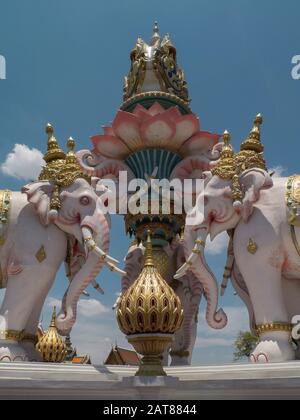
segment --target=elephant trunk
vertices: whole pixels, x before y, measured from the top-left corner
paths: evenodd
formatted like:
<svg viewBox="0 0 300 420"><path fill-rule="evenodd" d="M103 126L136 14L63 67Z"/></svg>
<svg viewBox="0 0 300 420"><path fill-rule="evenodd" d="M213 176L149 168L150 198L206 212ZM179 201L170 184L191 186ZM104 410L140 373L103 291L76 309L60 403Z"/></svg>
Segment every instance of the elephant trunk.
<svg viewBox="0 0 300 420"><path fill-rule="evenodd" d="M97 213L97 229L91 229L86 226L82 226L82 232L85 242L90 239L95 244L93 249L87 249L87 259L82 267L72 280L63 298L61 310L56 319L58 331L63 335L67 335L71 330L76 320L77 308L77 304L81 294L89 284L95 279L105 262L105 258L101 257L97 252L93 252L94 249L100 249L105 256L109 246L109 226L105 216L101 213Z"/></svg>
<svg viewBox="0 0 300 420"><path fill-rule="evenodd" d="M186 263L176 272L175 278L180 278L189 270L191 270L197 280L199 288L203 287L205 297L207 301L206 316L207 323L214 329L220 329L226 326L227 322L227 316L221 308L217 310L218 304L218 286L217 281L210 269L205 259L204 252L205 243L207 235L207 229L198 229L198 234L196 240L194 241L194 246L189 256L189 250L185 249L188 256ZM188 241L185 243L193 243L191 239L191 228L189 228L186 233ZM196 284L192 287L197 289Z"/></svg>

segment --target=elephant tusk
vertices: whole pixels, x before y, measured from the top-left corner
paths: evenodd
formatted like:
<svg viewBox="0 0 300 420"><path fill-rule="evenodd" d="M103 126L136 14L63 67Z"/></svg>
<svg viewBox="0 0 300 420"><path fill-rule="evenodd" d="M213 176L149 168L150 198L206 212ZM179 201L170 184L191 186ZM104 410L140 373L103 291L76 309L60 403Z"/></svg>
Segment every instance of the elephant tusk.
<svg viewBox="0 0 300 420"><path fill-rule="evenodd" d="M96 280L92 281L93 288L99 292L99 293L103 295L104 293L104 291L96 281L94 281Z"/></svg>
<svg viewBox="0 0 300 420"><path fill-rule="evenodd" d="M179 279L179 278L183 277L190 268L191 263L190 265L188 262L185 262L177 271L175 275L174 276L175 279Z"/></svg>
<svg viewBox="0 0 300 420"><path fill-rule="evenodd" d="M115 266L115 265L108 262L105 262L105 263L108 267L111 270L109 271L115 272L121 275L125 275L128 274L124 271Z"/></svg>
<svg viewBox="0 0 300 420"><path fill-rule="evenodd" d="M107 254L100 248L97 246L94 240L91 236L85 236L83 240L89 250L95 252L98 256L99 254L100 258L113 264L119 264L119 261Z"/></svg>
<svg viewBox="0 0 300 420"><path fill-rule="evenodd" d="M184 264L178 269L174 277L176 279L183 277L190 268L196 261L199 255L201 255L205 246L205 241L199 237L195 240L194 248L193 248L191 253Z"/></svg>
<svg viewBox="0 0 300 420"><path fill-rule="evenodd" d="M120 262L109 255L107 254L97 246L95 244L95 247L93 249L94 252L99 255L101 259L114 265L119 263Z"/></svg>
<svg viewBox="0 0 300 420"><path fill-rule="evenodd" d="M115 302L113 306L112 307L113 310L116 309L121 298L122 294L123 293L119 293Z"/></svg>

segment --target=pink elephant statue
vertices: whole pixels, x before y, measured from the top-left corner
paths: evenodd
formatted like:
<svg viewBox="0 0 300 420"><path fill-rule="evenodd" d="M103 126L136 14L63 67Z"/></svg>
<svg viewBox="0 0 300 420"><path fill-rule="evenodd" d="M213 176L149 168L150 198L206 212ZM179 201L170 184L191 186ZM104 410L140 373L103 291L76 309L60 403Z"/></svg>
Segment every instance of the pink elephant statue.
<svg viewBox="0 0 300 420"><path fill-rule="evenodd" d="M249 311L250 327L253 333L259 335L259 342L249 358L253 362L280 362L295 359L299 350L295 351L291 343L292 316L299 314L300 292L300 248L298 244L300 233L296 199L292 195L293 190L299 191L299 177L286 178L278 177L272 178L265 168L258 130L259 115L248 139L242 144L240 152L236 156L226 142L223 148L220 160L212 172L204 172L205 186L199 198L204 204L204 213L201 223L186 225L184 241L186 252L186 261L176 273L175 278L180 278L191 271L203 287L209 303L207 310L207 320L210 325L224 326L225 314L217 309L218 299L218 284L212 272L205 262L204 255L205 242L208 235L212 239L221 232L227 231L231 233L231 238L225 272L225 278L231 277L233 285L239 295L244 301ZM288 217L290 210L293 216Z"/></svg>
<svg viewBox="0 0 300 420"><path fill-rule="evenodd" d="M12 192L4 189L0 193L1 212L0 229L0 259L1 269L0 286L6 289L4 298L0 311L0 361L29 360L39 360L34 347L34 341L42 308L60 265L65 261L70 282L62 301L61 309L56 321L59 332L63 335L68 335L76 320L77 303L81 294L90 283L95 283L95 278L105 263L113 271L126 274L115 266L119 262L108 255L110 226L102 198L96 192L97 179L90 179L81 172L72 149L74 143L71 138L68 142L69 152L66 156L58 146L49 125L48 151L44 158L47 162L38 181L29 183L22 188L22 192Z"/></svg>

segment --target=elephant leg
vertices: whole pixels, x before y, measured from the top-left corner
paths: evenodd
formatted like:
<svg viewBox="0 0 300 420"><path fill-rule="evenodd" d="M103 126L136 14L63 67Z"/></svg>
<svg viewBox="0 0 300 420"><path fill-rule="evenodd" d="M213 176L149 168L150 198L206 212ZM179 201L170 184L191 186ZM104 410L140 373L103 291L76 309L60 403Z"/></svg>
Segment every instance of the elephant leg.
<svg viewBox="0 0 300 420"><path fill-rule="evenodd" d="M239 260L238 264L247 286L253 307L257 325L275 322L279 322L286 323L290 322L288 312L285 303L282 288L281 267L277 267L268 263L268 260L254 259L249 254L248 260L244 259L242 263ZM259 342L250 357L250 361L259 363L272 362L280 362L295 359L295 353L290 342L290 333L287 331L267 331L260 333Z"/></svg>
<svg viewBox="0 0 300 420"><path fill-rule="evenodd" d="M29 360L28 355L21 341L19 341L17 334L21 332L28 332L33 333L33 328L27 331L27 325L31 320L31 328L34 327L33 317L37 318L36 325L46 296L54 280L56 271L52 267L42 266L26 266L17 274L9 276L5 295L0 311L0 331L2 335L0 339L0 361ZM5 332L12 337L4 337Z"/></svg>

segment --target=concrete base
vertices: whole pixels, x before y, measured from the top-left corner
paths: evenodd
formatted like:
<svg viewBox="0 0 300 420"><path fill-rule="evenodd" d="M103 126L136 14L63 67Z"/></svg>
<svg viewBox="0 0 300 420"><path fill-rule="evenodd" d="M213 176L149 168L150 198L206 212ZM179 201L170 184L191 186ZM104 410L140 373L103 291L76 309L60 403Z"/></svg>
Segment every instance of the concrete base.
<svg viewBox="0 0 300 420"><path fill-rule="evenodd" d="M0 363L0 399L78 399L137 400L146 399L169 400L233 399L300 399L300 361L282 363L266 364L238 364L214 366L170 367L165 369L169 377L134 377L137 368L118 366L102 366L38 363Z"/></svg>

